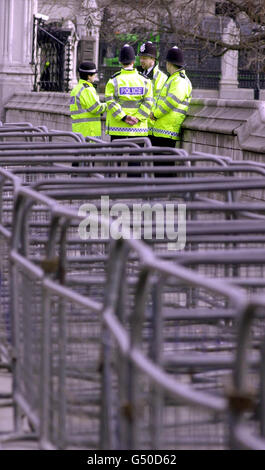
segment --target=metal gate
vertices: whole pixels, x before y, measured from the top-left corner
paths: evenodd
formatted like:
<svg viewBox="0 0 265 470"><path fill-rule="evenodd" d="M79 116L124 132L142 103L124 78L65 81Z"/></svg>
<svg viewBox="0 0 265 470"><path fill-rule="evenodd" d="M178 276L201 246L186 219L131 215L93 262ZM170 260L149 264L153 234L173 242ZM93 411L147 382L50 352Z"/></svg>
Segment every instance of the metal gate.
<svg viewBox="0 0 265 470"><path fill-rule="evenodd" d="M33 25L32 60L32 64L34 68L34 80L33 91L42 91L65 92L69 92L70 70L70 47L69 37L71 32L66 30L62 30L57 27L50 25L46 25L43 20L34 16Z"/></svg>

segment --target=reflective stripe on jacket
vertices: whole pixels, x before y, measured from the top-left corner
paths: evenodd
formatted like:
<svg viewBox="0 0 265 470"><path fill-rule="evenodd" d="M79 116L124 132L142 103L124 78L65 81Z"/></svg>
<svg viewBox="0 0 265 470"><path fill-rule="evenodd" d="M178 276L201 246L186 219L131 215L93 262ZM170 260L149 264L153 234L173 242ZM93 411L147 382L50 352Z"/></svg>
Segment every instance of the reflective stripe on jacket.
<svg viewBox="0 0 265 470"><path fill-rule="evenodd" d="M167 80L168 78L168 76L163 72L159 69L158 65L157 64L154 68L153 73L153 77L152 81L153 87L153 92L154 98L157 98L161 92L163 86Z"/></svg>
<svg viewBox="0 0 265 470"><path fill-rule="evenodd" d="M155 101L158 97L161 92L164 85L168 78L168 76L163 72L159 69L158 65L156 65L153 70L153 78L151 79L153 88L153 94L154 100L153 108L153 112L155 108ZM149 119L148 120L149 135L152 135L152 129L153 123L154 122Z"/></svg>
<svg viewBox="0 0 265 470"><path fill-rule="evenodd" d="M147 120L151 111L153 103L153 94L151 81L139 74L137 70L131 70L121 69L121 71L114 75L107 83L105 91L105 98L107 106L107 114L106 133L111 135L134 136L148 136L148 129ZM138 123L132 126L122 120L127 114L138 118Z"/></svg>
<svg viewBox="0 0 265 470"><path fill-rule="evenodd" d="M164 137L176 140L179 140L181 124L185 119L191 98L192 86L190 81L183 70L173 73L168 79L164 85L160 94L156 102L156 105L153 112L156 119L156 121L152 121L152 128L151 130L153 135L159 137Z"/></svg>
<svg viewBox="0 0 265 470"><path fill-rule="evenodd" d="M100 116L106 109L106 103L101 103L95 88L90 82L80 79L78 83L71 92L70 103L70 111L72 122L72 128L73 132L79 132L85 137L90 136L101 137L101 120Z"/></svg>

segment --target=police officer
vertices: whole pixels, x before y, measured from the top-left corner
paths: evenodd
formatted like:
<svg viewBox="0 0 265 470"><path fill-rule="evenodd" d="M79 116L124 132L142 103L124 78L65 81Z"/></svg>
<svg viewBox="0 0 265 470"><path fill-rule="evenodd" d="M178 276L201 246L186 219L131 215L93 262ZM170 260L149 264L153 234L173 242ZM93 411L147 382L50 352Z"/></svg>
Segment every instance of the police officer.
<svg viewBox="0 0 265 470"><path fill-rule="evenodd" d="M107 116L106 133L110 135L111 139L131 137L148 136L148 126L147 121L151 111L153 102L153 95L151 82L134 68L135 57L134 48L126 43L121 49L119 59L122 65L122 69L111 77L106 86L105 93L105 97L107 105Z"/></svg>
<svg viewBox="0 0 265 470"><path fill-rule="evenodd" d="M97 74L96 65L92 62L82 62L80 65L78 70L80 75L80 79L78 83L71 92L70 103L70 111L72 122L72 131L80 133L85 137L101 137L101 115L106 109L106 103L101 103L99 97L93 84L96 78L96 72Z"/></svg>
<svg viewBox="0 0 265 470"><path fill-rule="evenodd" d="M50 62L47 60L45 63L40 79L40 90L49 90L51 86L50 67Z"/></svg>
<svg viewBox="0 0 265 470"><path fill-rule="evenodd" d="M176 142L180 140L180 133L181 125L185 118L191 98L192 86L190 81L186 75L184 68L184 60L182 51L176 46L168 50L166 58L166 68L170 76L165 83L159 96L156 102L156 106L151 115L153 122L151 141L153 145L167 147L175 147Z"/></svg>
<svg viewBox="0 0 265 470"><path fill-rule="evenodd" d="M142 73L148 78L152 81L153 89L153 94L154 98L157 98L162 88L168 77L165 73L160 70L158 64L156 66L156 59L157 53L156 46L150 40L140 46L140 51L139 53L141 66L137 68Z"/></svg>

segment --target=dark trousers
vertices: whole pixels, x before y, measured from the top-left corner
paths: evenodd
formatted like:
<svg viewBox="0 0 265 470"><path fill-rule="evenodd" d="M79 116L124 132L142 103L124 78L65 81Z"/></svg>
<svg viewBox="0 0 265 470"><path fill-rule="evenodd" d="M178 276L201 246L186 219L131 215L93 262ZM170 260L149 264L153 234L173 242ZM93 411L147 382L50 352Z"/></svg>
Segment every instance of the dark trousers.
<svg viewBox="0 0 265 470"><path fill-rule="evenodd" d="M132 139L137 137L135 136L136 137L131 136L110 135L111 141L111 142L115 139ZM127 177L139 177L142 175L139 173L129 173L128 172ZM136 166L140 166L140 163L136 162L128 162L128 167ZM138 147L142 147L145 145L143 144L136 144L140 146Z"/></svg>
<svg viewBox="0 0 265 470"><path fill-rule="evenodd" d="M140 136L130 136L110 135L111 143L113 140L120 139L133 139L138 137ZM138 147L142 147L145 145L143 144L136 144L140 146Z"/></svg>
<svg viewBox="0 0 265 470"><path fill-rule="evenodd" d="M111 142L112 141L116 139L122 139L129 138L129 136L114 135L110 135Z"/></svg>
<svg viewBox="0 0 265 470"><path fill-rule="evenodd" d="M168 147L175 148L176 142L177 141L169 138L150 136L149 137L153 146L162 147ZM175 166L174 162L172 162L162 159L164 160L154 162L154 166L166 166L170 167ZM162 173L155 173L155 177L172 177L176 176L176 174L172 172L173 173L164 173L160 172Z"/></svg>
<svg viewBox="0 0 265 470"><path fill-rule="evenodd" d="M151 135L149 137L153 146L166 147L175 147L176 143L176 140L170 139L171 138L158 137Z"/></svg>

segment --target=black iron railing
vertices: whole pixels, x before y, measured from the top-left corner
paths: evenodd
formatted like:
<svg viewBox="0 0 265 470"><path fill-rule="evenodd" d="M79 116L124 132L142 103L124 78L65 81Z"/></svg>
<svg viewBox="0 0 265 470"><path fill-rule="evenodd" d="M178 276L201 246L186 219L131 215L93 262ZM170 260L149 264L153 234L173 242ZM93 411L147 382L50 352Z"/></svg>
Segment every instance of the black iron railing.
<svg viewBox="0 0 265 470"><path fill-rule="evenodd" d="M204 89L218 89L220 80L221 72L215 71L191 70L190 71L187 67L186 71L189 78L192 82L193 88ZM100 88L100 92L104 91L103 88L112 75L120 69L120 67L112 67L102 66L99 70Z"/></svg>
<svg viewBox="0 0 265 470"><path fill-rule="evenodd" d="M221 76L221 72L215 71L192 70L191 70L187 70L187 74L192 83L193 88L202 89L219 89L219 83Z"/></svg>
<svg viewBox="0 0 265 470"><path fill-rule="evenodd" d="M70 72L70 43L69 41L70 31L65 31L49 25L46 25L42 19L34 17L33 27L32 63L34 70L34 80L33 91L44 91L65 92L69 92Z"/></svg>
<svg viewBox="0 0 265 470"><path fill-rule="evenodd" d="M249 71L239 71L238 73L239 87L242 88L255 88L255 86L257 82L257 72ZM259 73L259 82L260 88L264 89L265 87L265 73L263 73L265 72Z"/></svg>

